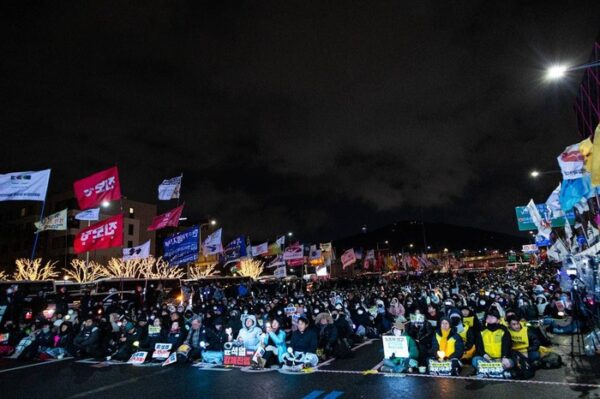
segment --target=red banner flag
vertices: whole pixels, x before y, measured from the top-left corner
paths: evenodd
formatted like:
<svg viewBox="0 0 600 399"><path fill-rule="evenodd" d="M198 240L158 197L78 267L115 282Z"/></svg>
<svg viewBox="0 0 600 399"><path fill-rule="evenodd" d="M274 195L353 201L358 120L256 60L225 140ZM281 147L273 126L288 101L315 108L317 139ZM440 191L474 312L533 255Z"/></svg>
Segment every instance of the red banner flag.
<svg viewBox="0 0 600 399"><path fill-rule="evenodd" d="M74 243L74 249L75 253L80 253L92 250L109 248L114 247L118 247L123 245L123 215L121 214L104 220L90 226L82 230L76 235Z"/></svg>
<svg viewBox="0 0 600 399"><path fill-rule="evenodd" d="M169 211L161 215L155 216L151 224L147 229L148 231L152 231L161 229L168 226L177 227L181 216L184 205L182 205Z"/></svg>
<svg viewBox="0 0 600 399"><path fill-rule="evenodd" d="M121 192L117 166L115 166L74 182L74 192L79 204L79 208L83 210L96 207L104 201L117 200L121 198Z"/></svg>

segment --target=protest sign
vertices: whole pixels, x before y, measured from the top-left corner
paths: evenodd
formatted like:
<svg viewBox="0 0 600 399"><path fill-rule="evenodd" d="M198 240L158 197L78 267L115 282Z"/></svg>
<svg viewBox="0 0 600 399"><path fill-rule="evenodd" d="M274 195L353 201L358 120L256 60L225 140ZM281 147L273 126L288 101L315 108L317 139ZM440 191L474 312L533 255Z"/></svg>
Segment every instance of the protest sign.
<svg viewBox="0 0 600 399"><path fill-rule="evenodd" d="M479 362L478 367L478 371L477 376L480 376L490 378L504 378L504 370L503 366L501 362Z"/></svg>
<svg viewBox="0 0 600 399"><path fill-rule="evenodd" d="M224 350L224 360L223 364L233 366L250 366L252 359L254 355L254 351L250 351L243 347L237 347L233 346L233 347Z"/></svg>
<svg viewBox="0 0 600 399"><path fill-rule="evenodd" d="M168 343L157 343L156 342L154 351L152 355L152 358L161 359L166 359L170 356L170 352L172 347L172 344Z"/></svg>
<svg viewBox="0 0 600 399"><path fill-rule="evenodd" d="M127 364L131 364L136 365L143 364L147 356L148 352L142 351L138 352L135 352L130 358L127 362Z"/></svg>
<svg viewBox="0 0 600 399"><path fill-rule="evenodd" d="M452 365L451 361L430 361L429 364L429 374L432 375L446 376L450 376L452 371Z"/></svg>
<svg viewBox="0 0 600 399"><path fill-rule="evenodd" d="M403 336L387 336L385 335L381 337L383 341L384 357L389 360L391 357L408 358L409 356L407 337Z"/></svg>

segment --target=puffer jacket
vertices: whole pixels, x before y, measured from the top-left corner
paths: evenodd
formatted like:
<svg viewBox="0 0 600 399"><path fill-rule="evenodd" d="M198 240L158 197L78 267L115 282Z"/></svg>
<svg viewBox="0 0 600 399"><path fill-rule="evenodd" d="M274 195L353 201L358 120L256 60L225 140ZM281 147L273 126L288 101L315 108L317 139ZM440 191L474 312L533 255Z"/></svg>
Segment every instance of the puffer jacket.
<svg viewBox="0 0 600 399"><path fill-rule="evenodd" d="M257 325L256 317L253 315L248 315L243 322L243 328L239 331L237 339L239 340L241 339L245 348L249 350L255 350L259 343L260 337L263 332ZM250 327L246 327L246 320L250 319L252 323Z"/></svg>

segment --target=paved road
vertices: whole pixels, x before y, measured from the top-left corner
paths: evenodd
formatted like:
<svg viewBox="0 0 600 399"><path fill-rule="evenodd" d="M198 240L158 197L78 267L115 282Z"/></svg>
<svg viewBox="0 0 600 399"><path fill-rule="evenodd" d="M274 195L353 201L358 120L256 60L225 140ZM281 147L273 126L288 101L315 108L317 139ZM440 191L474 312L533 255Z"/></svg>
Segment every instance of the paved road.
<svg viewBox="0 0 600 399"><path fill-rule="evenodd" d="M539 371L533 381L521 382L484 381L469 378L462 379L372 374L367 371L379 365L382 355L380 340L356 349L355 358L333 361L312 374L286 375L275 371L264 373L248 373L238 369L215 370L202 370L186 365L173 365L165 367L137 367L129 365L116 365L99 368L91 362L81 362L74 359L34 363L5 359L0 359L0 385L2 398L150 398L154 397L189 398L251 399L256 398L340 399L349 398L394 398L398 397L431 398L452 397L517 398L524 394L528 397L542 398L600 397L600 379L597 371L589 369L586 374L576 373L568 366L560 370Z"/></svg>

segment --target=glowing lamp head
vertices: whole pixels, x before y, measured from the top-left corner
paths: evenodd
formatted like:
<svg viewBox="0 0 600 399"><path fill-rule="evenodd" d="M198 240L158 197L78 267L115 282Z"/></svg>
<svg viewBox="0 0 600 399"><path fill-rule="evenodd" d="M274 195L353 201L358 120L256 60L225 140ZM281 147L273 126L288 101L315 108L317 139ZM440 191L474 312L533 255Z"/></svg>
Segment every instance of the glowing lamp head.
<svg viewBox="0 0 600 399"><path fill-rule="evenodd" d="M546 79L551 80L556 80L560 79L564 77L568 69L566 66L562 65L555 65L548 68L546 75Z"/></svg>

